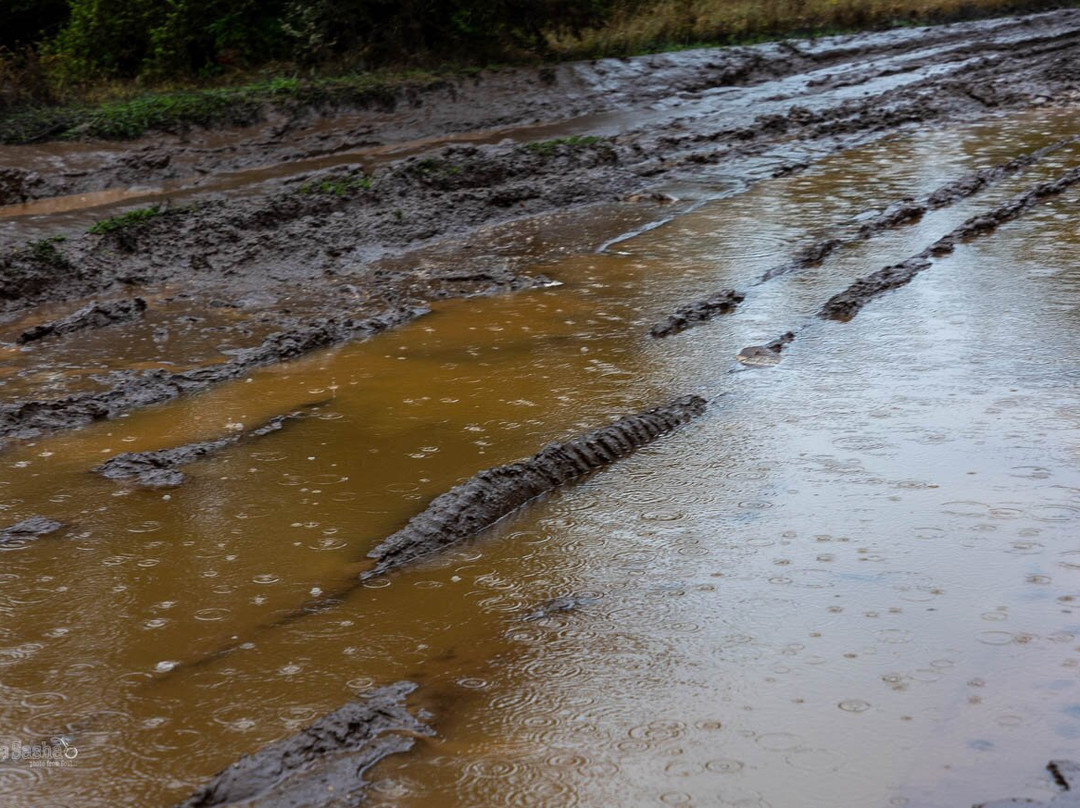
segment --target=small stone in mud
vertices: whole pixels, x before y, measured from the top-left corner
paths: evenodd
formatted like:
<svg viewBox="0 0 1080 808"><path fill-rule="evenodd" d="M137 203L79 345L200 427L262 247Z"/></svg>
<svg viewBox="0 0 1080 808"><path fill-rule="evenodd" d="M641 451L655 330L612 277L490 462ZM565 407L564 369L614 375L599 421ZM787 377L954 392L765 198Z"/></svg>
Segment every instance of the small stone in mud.
<svg viewBox="0 0 1080 808"><path fill-rule="evenodd" d="M678 201L673 197L663 192L642 192L629 194L623 200L630 203L652 202L660 204L669 204Z"/></svg>
<svg viewBox="0 0 1080 808"><path fill-rule="evenodd" d="M665 321L655 324L649 332L653 337L660 338L679 333L696 324L707 321L718 315L731 311L744 300L744 295L731 289L724 289L704 299L680 306Z"/></svg>
<svg viewBox="0 0 1080 808"><path fill-rule="evenodd" d="M1080 764L1073 761L1063 760L1055 760L1047 764L1046 768L1050 773L1056 784L1064 791L1049 800L1044 802L1039 802L1029 799L1007 799L977 804L972 808L1020 808L1020 806L1031 806L1038 808L1080 808Z"/></svg>
<svg viewBox="0 0 1080 808"><path fill-rule="evenodd" d="M148 304L141 297L127 300L121 300L104 303L93 302L64 318L51 322L40 324L22 333L17 339L17 344L26 344L50 336L59 336L83 330L130 322L140 319L146 310Z"/></svg>
<svg viewBox="0 0 1080 808"><path fill-rule="evenodd" d="M53 533L63 528L63 524L39 515L34 515L25 520L5 528L0 529L0 545L13 541L25 541Z"/></svg>
<svg viewBox="0 0 1080 808"><path fill-rule="evenodd" d="M558 613L573 611L585 606L593 605L598 602L597 598L584 596L559 596L541 604L532 611L522 617L522 621L533 621L540 620Z"/></svg>
<svg viewBox="0 0 1080 808"><path fill-rule="evenodd" d="M355 805L361 802L369 783L362 778L369 768L384 758L411 749L416 740L433 736L433 730L406 709L405 699L416 687L414 683L402 681L378 689L321 717L302 731L244 756L218 773L176 808L205 808L222 805L249 804L288 806L313 805Z"/></svg>

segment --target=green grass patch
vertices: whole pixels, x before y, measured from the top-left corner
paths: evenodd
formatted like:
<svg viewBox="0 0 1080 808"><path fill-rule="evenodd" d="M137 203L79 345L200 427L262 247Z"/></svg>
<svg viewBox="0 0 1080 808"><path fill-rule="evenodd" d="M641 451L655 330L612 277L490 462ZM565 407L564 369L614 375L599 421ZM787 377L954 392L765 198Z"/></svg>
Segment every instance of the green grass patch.
<svg viewBox="0 0 1080 808"><path fill-rule="evenodd" d="M7 111L0 119L0 143L17 144L54 140L89 139L125 140L136 138L150 131L181 132L194 127L213 128L250 125L263 119L268 111L276 110L295 115L309 109L328 110L341 107L390 109L397 103L398 93L407 87L421 89L442 81L427 74L382 74L366 73L342 77L310 80L282 77L231 87L194 88L139 93L95 102L48 106L29 106Z"/></svg>
<svg viewBox="0 0 1080 808"><path fill-rule="evenodd" d="M25 248L30 257L35 261L59 267L68 267L70 263L66 256L57 248L57 244L66 241L66 236L56 236L33 241L27 243Z"/></svg>
<svg viewBox="0 0 1080 808"><path fill-rule="evenodd" d="M316 194L331 195L339 197L345 197L357 192L370 190L373 186L372 178L362 175L351 175L347 177L328 179L317 182L306 183L300 187L300 194Z"/></svg>
<svg viewBox="0 0 1080 808"><path fill-rule="evenodd" d="M164 215L166 211L161 206L156 205L148 207L131 210L99 221L93 224L86 232L91 235L105 235L137 226L157 217Z"/></svg>

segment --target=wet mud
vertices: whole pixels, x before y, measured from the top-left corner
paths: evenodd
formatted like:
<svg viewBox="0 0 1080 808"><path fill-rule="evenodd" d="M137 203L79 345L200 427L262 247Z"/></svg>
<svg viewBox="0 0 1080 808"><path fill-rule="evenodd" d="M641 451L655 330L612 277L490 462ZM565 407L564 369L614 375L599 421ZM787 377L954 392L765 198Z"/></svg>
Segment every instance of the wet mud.
<svg viewBox="0 0 1080 808"><path fill-rule="evenodd" d="M991 185L1039 163L1043 159L1077 140L1068 136L1047 146L991 167L974 172L944 184L920 200L910 199L898 200L881 211L870 211L856 218L846 231L842 227L823 239L806 245L799 249L790 261L772 268L762 275L761 282L819 265L839 248L865 240L890 229L917 221L928 211L945 207L970 197Z"/></svg>
<svg viewBox="0 0 1080 808"><path fill-rule="evenodd" d="M1040 202L1058 196L1080 181L1080 169L1072 169L1053 181L1041 183L990 211L972 217L919 253L897 264L886 267L870 275L858 279L846 289L830 298L819 311L819 317L836 320L850 320L871 300L891 290L899 288L911 282L914 277L932 266L934 258L952 253L958 244L970 239L991 233L1004 224L1018 218Z"/></svg>
<svg viewBox="0 0 1080 808"><path fill-rule="evenodd" d="M414 306L393 308L377 316L360 319L347 318L343 319L323 318L269 336L259 345L253 348L240 350L226 362L179 372L158 369L150 371L116 371L109 375L109 387L103 391L85 392L56 399L26 400L0 404L0 436L27 439L49 432L113 418L132 409L173 400L183 395L202 390L221 382L238 378L254 368L283 361L346 341L367 337L426 313L426 308Z"/></svg>
<svg viewBox="0 0 1080 808"><path fill-rule="evenodd" d="M21 333L15 342L22 345L53 336L61 336L88 329L102 328L111 325L133 322L143 317L147 307L146 301L141 298L127 299L103 303L93 302L64 318L37 325Z"/></svg>
<svg viewBox="0 0 1080 808"><path fill-rule="evenodd" d="M531 458L479 472L467 481L436 498L403 528L383 541L368 554L376 564L361 577L367 579L388 573L445 547L474 536L537 497L597 469L608 465L703 413L707 402L699 396L684 396L665 406L628 416L566 442L550 444Z"/></svg>
<svg viewBox="0 0 1080 808"><path fill-rule="evenodd" d="M188 133L187 139L125 145L59 144L7 148L0 155L11 196L27 200L54 192L74 194L170 177L181 183L155 196L153 214L91 233L72 230L67 214L0 212L18 233L37 230L43 237L26 243L14 236L0 253L0 315L9 320L32 315L34 306L107 294L148 295L166 285L198 304L243 307L253 296L310 350L330 343L305 339L286 302L303 296L327 319L342 322L362 316L395 323L434 300L527 288L540 281L519 275L479 240L453 269L402 259L424 249L459 243L489 226L540 214L662 198L662 185L707 183L725 174L747 183L772 176L778 164L797 165L895 131L1041 103L1069 103L1080 91L1069 56L1080 47L1080 12L1065 10L1022 18L741 48L708 50L559 66L539 77L534 70L504 71L416 89L375 112L270 122L259 133ZM245 364L233 361L189 376L113 375L109 390L61 401L29 398L0 408L0 435L26 435L90 422L233 378ZM944 204L1038 159L1031 155L941 191L931 203L904 202L857 226L856 237L919 217L919 204ZM831 237L796 256L798 267L820 262L846 238ZM230 193L214 191L211 174L272 163L279 167L229 179ZM371 332L344 327L340 340ZM688 324L712 307L682 313ZM62 177L51 192L44 177ZM254 364L288 358L266 355Z"/></svg>
<svg viewBox="0 0 1080 808"><path fill-rule="evenodd" d="M796 335L792 330L765 344L748 346L741 349L735 359L742 365L749 367L765 367L777 365L781 360L781 354L785 347L794 341Z"/></svg>
<svg viewBox="0 0 1080 808"><path fill-rule="evenodd" d="M927 212L948 206L970 197L991 185L1039 163L1043 159L1077 141L1073 135L1031 152L990 167L976 171L944 184L920 200L907 198L896 201L881 210L872 210L855 217L851 223L833 229L826 237L800 246L789 261L771 268L763 274L757 285L818 266L839 249L870 239L883 232L919 221ZM731 310L745 299L745 294L730 290L724 290L707 298L678 307L666 320L653 326L650 332L655 338L677 333ZM775 348L768 346L751 346L740 353L739 361L745 364L774 364L772 354L779 354L781 346ZM759 360L746 362L744 358Z"/></svg>
<svg viewBox="0 0 1080 808"><path fill-rule="evenodd" d="M724 289L702 300L680 306L665 321L655 324L650 331L651 336L660 338L681 332L693 326L707 321L717 316L734 310L745 296L731 289Z"/></svg>
<svg viewBox="0 0 1080 808"><path fill-rule="evenodd" d="M270 744L240 759L216 775L187 799L178 804L177 808L206 808L210 806L239 805L295 806L306 805L354 805L360 803L369 785L364 779L365 772L384 758L410 750L418 738L434 736L433 729L406 708L405 698L416 689L415 683L402 681L378 689L321 717L300 732Z"/></svg>
<svg viewBox="0 0 1080 808"><path fill-rule="evenodd" d="M65 525L56 521L39 515L35 515L17 523L0 529L0 545L16 542L20 543L54 533L62 529Z"/></svg>
<svg viewBox="0 0 1080 808"><path fill-rule="evenodd" d="M1041 806L1045 808L1075 808L1080 805L1080 764L1067 760L1057 760L1049 762L1046 768L1057 785L1063 792L1047 801L1037 801L1029 799L1007 799L977 804L972 808L1020 808L1020 806Z"/></svg>
<svg viewBox="0 0 1080 808"><path fill-rule="evenodd" d="M309 410L320 405L316 403L305 409L278 416L257 427L211 441L197 442L178 447L151 451L118 454L92 470L108 479L131 482L140 487L153 489L176 487L183 484L186 477L178 468L201 459L208 458L226 448L257 439L281 430L288 423L306 416Z"/></svg>
<svg viewBox="0 0 1080 808"><path fill-rule="evenodd" d="M520 618L524 622L528 622L542 620L557 614L576 611L596 604L599 600L595 597L570 595L553 598L539 605Z"/></svg>

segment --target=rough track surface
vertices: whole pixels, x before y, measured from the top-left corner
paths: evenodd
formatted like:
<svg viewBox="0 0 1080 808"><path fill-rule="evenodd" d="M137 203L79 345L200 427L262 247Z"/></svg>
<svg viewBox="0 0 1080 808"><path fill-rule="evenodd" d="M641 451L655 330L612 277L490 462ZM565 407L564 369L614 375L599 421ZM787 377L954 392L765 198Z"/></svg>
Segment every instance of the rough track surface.
<svg viewBox="0 0 1080 808"><path fill-rule="evenodd" d="M417 687L414 683L402 681L379 689L320 718L301 732L270 744L241 758L219 773L178 806L182 808L206 808L225 805L298 806L328 805L354 805L361 803L367 785L362 776L371 766L390 755L407 751L414 745L416 738L435 735L432 729L407 710L404 699Z"/></svg>
<svg viewBox="0 0 1080 808"><path fill-rule="evenodd" d="M762 277L761 282L819 265L838 248L871 238L878 233L919 220L927 211L942 208L974 195L985 188L1039 162L1047 156L1076 141L1077 137L1068 137L1000 164L977 171L944 184L921 200L907 199L897 201L865 222L846 228L840 228L828 237L801 247L789 262L769 269Z"/></svg>
<svg viewBox="0 0 1080 808"><path fill-rule="evenodd" d="M531 500L596 469L607 466L704 412L706 401L698 396L684 396L667 405L629 416L565 442L551 443L531 458L481 471L468 480L434 499L423 512L412 518L406 526L383 541L368 554L377 564L363 576L368 578L389 572L445 547L475 535Z"/></svg>
<svg viewBox="0 0 1080 808"><path fill-rule="evenodd" d="M1080 79L1074 67L1080 48L1080 10L1066 9L1023 17L734 48L710 49L501 72L413 88L385 107L335 119L274 121L258 132L193 133L182 139L65 150L60 144L0 149L0 184L18 200L175 180L181 188L156 192L134 204L161 203L157 214L95 236L84 231L95 216L84 211L0 220L0 309L0 318L12 323L38 304L115 293L150 295L166 285L199 305L221 301L240 310L253 295L271 301L263 312L311 350L329 343L303 338L321 319L385 318L400 323L402 308L421 309L433 299L522 289L538 282L517 274L512 262L536 259L507 234L529 217L601 203L627 208L624 199L647 197L663 183L707 188L734 180L751 183L904 128L924 127L1042 104L1072 104L1080 97ZM236 362L222 374L211 366L184 376L117 373L111 390L59 400L28 399L0 405L0 438L83 424L235 377ZM881 227L918 216L917 202L884 212ZM310 302L312 313L300 324L287 310L298 299ZM799 261L820 261L836 244L805 251ZM941 197L970 191L993 178L964 182ZM23 242L27 235L61 235L68 240ZM412 259L427 250L440 253L433 262ZM489 225L515 223L500 236ZM253 169L239 179L227 171ZM634 206L643 218L648 204Z"/></svg>

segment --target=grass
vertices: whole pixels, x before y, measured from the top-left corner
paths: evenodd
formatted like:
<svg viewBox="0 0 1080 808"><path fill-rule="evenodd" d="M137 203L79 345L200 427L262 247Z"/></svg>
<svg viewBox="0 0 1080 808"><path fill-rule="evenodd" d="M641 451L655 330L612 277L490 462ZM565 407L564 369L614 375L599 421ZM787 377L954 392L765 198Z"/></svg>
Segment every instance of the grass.
<svg viewBox="0 0 1080 808"><path fill-rule="evenodd" d="M318 182L310 182L301 186L300 193L307 194L320 194L341 197L349 196L355 192L370 190L373 186L373 181L370 177L355 174L346 177L329 179Z"/></svg>
<svg viewBox="0 0 1080 808"><path fill-rule="evenodd" d="M131 210L96 222L88 228L87 233L91 235L105 235L137 226L157 217L164 215L167 210L155 204L149 207Z"/></svg>
<svg viewBox="0 0 1080 808"><path fill-rule="evenodd" d="M810 36L955 21L1023 11L1046 9L1075 4L1037 0L655 0L648 2L621 0L604 26L575 32L559 31L548 32L547 39L551 50L561 58L595 58L609 56L624 56L710 45L744 44L792 36Z"/></svg>
<svg viewBox="0 0 1080 808"><path fill-rule="evenodd" d="M58 139L102 138L115 140L132 139L150 131L181 132L192 127L222 127L252 124L264 118L270 109L296 114L313 109L393 107L404 89L425 89L450 77L475 74L478 66L461 64L432 71L380 71L307 79L290 76L231 79L231 85L160 86L150 91L133 81L68 88L44 87L35 92L40 98L59 98L61 102L0 107L0 143L16 144ZM575 32L553 27L546 32L547 59L619 57L704 46L740 44L793 36L808 36L958 20L1076 4L1050 0L617 0L604 25ZM294 68L271 65L263 68L266 74ZM515 58L537 60L538 56L516 53ZM29 81L6 81L10 84L31 86Z"/></svg>
<svg viewBox="0 0 1080 808"><path fill-rule="evenodd" d="M28 242L25 249L31 258L38 262L62 268L69 266L70 262L64 254L58 249L56 245L66 240L66 236L57 236Z"/></svg>
<svg viewBox="0 0 1080 808"><path fill-rule="evenodd" d="M273 109L295 113L314 108L331 108L340 106L390 108L396 103L398 91L409 85L434 83L439 80L425 74L367 74L312 80L280 77L229 87L163 89L150 92L136 90L133 86L115 85L89 93L87 100L103 93L105 98L57 105L23 106L0 117L0 143L16 144L52 140L95 138L115 140L133 139L149 131L180 132L193 127L220 127L249 125L263 119L267 111Z"/></svg>

